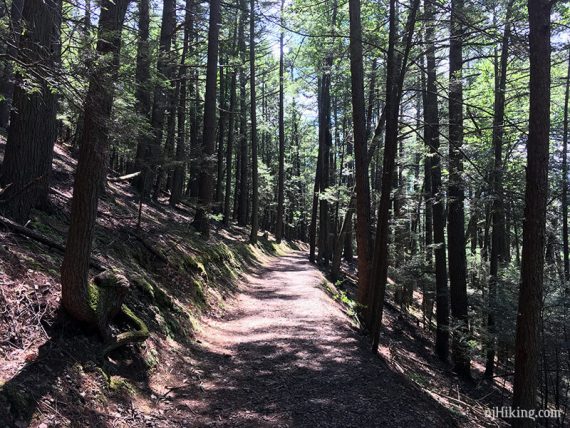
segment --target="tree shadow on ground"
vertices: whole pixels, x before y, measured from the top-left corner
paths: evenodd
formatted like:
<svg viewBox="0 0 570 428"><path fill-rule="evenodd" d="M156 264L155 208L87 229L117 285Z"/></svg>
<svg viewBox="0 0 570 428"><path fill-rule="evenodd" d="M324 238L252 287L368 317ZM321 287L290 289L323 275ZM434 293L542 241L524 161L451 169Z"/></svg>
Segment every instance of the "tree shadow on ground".
<svg viewBox="0 0 570 428"><path fill-rule="evenodd" d="M29 426L36 418L46 422L41 416L45 413L49 413L53 424L71 422L73 426L107 426L108 415L101 411L102 389L109 389L111 376L120 375L142 390L149 390L148 385L147 366L140 353L133 348L125 348L114 352L115 362L100 357L103 344L98 338L95 332L85 330L72 321L60 311L52 324L44 326L50 338L38 348L37 354L31 353L26 359L27 363L20 371L0 387L0 420L2 426L13 427ZM113 400L129 408L129 396L118 391ZM96 376L85 376L92 371Z"/></svg>
<svg viewBox="0 0 570 428"><path fill-rule="evenodd" d="M197 345L192 353L197 364L190 368L183 366L174 367L190 381L170 393L164 407L170 426L212 426L235 427L284 426L307 427L413 427L456 426L458 418L403 374L392 369L381 356L371 354L368 339L353 330L348 319L323 299L327 299L316 283L318 276L300 273L295 284L281 283L291 271L312 271L303 255L295 253L272 263L260 270L243 292L242 299L251 299L252 304L231 313L214 327L226 345ZM326 305L323 313L314 306L315 316L311 305ZM303 309L287 317L288 307L293 313L298 306ZM270 317L273 310L278 321L274 322Z"/></svg>
<svg viewBox="0 0 570 428"><path fill-rule="evenodd" d="M363 340L354 336L348 338L316 328L298 329L295 333L298 337L276 335L271 341L257 340L239 344L230 355L213 353L205 348L197 349L198 370L205 374L201 379L204 389L193 386L178 390L171 400L173 407L179 407L185 403L200 403L194 410L196 414L195 426L209 425L234 427L243 426L396 427L419 427L452 426L456 424L449 411L418 388L404 376L391 370L379 357L371 355ZM266 334L264 329L252 330L252 336ZM344 326L334 325L337 329ZM182 419L177 424L183 425Z"/></svg>

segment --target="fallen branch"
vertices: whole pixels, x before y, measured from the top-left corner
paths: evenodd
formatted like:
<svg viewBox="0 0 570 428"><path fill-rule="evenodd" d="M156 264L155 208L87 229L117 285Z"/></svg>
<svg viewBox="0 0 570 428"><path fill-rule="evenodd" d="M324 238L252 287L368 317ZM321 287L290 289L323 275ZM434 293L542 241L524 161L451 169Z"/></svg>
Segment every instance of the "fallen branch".
<svg viewBox="0 0 570 428"><path fill-rule="evenodd" d="M36 241L62 254L66 253L65 252L65 246L48 238L45 236L31 229L25 227L5 217L0 216L0 224L4 226L13 232L23 236L27 237ZM107 270L102 265L93 260L90 261L90 266L98 270L102 271Z"/></svg>
<svg viewBox="0 0 570 428"><path fill-rule="evenodd" d="M126 175L118 177L114 177L108 178L108 181L111 182L118 182L127 181L131 179L135 178L141 175L142 173L142 171L138 171L140 172L133 173Z"/></svg>

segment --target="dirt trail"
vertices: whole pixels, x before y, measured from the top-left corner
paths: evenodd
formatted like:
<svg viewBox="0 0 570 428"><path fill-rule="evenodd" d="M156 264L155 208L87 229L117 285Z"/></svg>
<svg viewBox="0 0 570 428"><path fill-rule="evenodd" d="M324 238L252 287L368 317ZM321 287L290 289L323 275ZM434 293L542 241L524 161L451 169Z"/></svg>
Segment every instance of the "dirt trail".
<svg viewBox="0 0 570 428"><path fill-rule="evenodd" d="M394 372L379 358L371 355L366 340L350 327L349 321L340 308L321 288L323 278L320 272L306 260L306 254L294 252L286 256L274 259L245 277L241 292L223 318L209 321L199 336L202 343L194 357L193 368L183 367L173 368L174 374L183 374L187 380L186 386L174 389L162 410L165 426L226 426L365 427L445 427L453 424L449 414L436 402L426 396L405 378Z"/></svg>

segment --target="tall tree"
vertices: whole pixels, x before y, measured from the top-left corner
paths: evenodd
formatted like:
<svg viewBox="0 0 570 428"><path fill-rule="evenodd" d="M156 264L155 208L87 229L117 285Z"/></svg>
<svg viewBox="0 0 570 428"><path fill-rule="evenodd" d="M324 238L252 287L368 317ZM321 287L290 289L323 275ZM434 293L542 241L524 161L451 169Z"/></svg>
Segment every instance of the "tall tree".
<svg viewBox="0 0 570 428"><path fill-rule="evenodd" d="M462 149L464 138L463 131L463 78L462 74L463 60L463 39L465 31L465 18L463 0L452 0L451 5L449 63L449 150L448 223L449 272L451 309L454 333L452 338L454 369L460 376L470 378L470 362L467 336L469 331L468 326L467 269L464 223L464 185L462 177L463 172Z"/></svg>
<svg viewBox="0 0 570 428"><path fill-rule="evenodd" d="M214 199L216 207L215 209L221 211L222 207L223 193L224 161L224 143L228 110L228 100L227 96L228 80L228 76L226 73L227 55L220 58L219 75L220 86L219 95L220 112L218 121L217 142L217 159L216 163L217 173L215 189L215 195ZM220 52L224 51L223 44L220 48Z"/></svg>
<svg viewBox="0 0 570 428"><path fill-rule="evenodd" d="M6 48L6 54L8 59L4 64L0 81L0 92L1 96L0 103L0 128L7 129L10 117L10 113L14 91L14 76L12 59L15 59L18 53L18 49L21 31L21 22L24 4L24 0L12 0L10 8L10 34Z"/></svg>
<svg viewBox="0 0 570 428"><path fill-rule="evenodd" d="M95 296L90 295L88 278L92 244L97 215L98 200L101 188L100 184L106 174L109 143L109 131L115 84L118 73L122 26L130 0L103 0L99 20L98 39L96 52L99 58L97 69L91 75L85 104L84 125L75 179L71 211L71 220L68 234L65 254L61 270L62 294L62 305L74 318L104 328L100 323L106 321L99 307L94 308L92 298Z"/></svg>
<svg viewBox="0 0 570 428"><path fill-rule="evenodd" d="M331 95L333 56L333 49L331 45L324 59L324 63L323 72L319 80L320 84L319 86L318 121L319 154L318 159L320 164L317 170L318 175L317 179L319 196L317 201L319 206L318 249L317 260L321 263L325 265L329 262L331 254L331 246L329 242L330 228L331 230L330 219L331 219L328 198L319 197L329 188L331 179L331 150L332 144L331 121ZM338 5L337 0L333 0L330 21L330 27L332 32L334 32L337 24L337 11Z"/></svg>
<svg viewBox="0 0 570 428"><path fill-rule="evenodd" d="M229 114L228 135L226 149L226 171L225 182L224 205L224 225L230 225L232 206L230 205L231 197L232 173L232 167L234 147L235 121L237 104L236 100L237 72L233 67L231 71L230 88ZM232 56L234 57L238 54L237 35L238 27L236 24L234 31L234 41L233 45Z"/></svg>
<svg viewBox="0 0 570 428"><path fill-rule="evenodd" d="M136 86L135 93L137 113L150 125L150 117L152 105L151 96L151 58L149 41L150 27L150 0L138 0L138 24L137 53L135 79ZM145 150L147 149L148 137L146 128L138 137L138 141L135 162L135 171L141 171L148 166L144 164ZM139 187L142 191L142 176L137 182ZM148 175L148 172L143 173Z"/></svg>
<svg viewBox="0 0 570 428"><path fill-rule="evenodd" d="M142 174L138 186L144 197L149 196L160 166L161 156L161 148L164 132L164 128L168 99L168 94L172 87L175 68L173 60L172 45L176 29L176 0L163 0L162 11L162 19L159 43L159 50L157 64L157 72L160 80L155 86L151 114L151 133L146 140L142 149L143 157Z"/></svg>
<svg viewBox="0 0 570 428"><path fill-rule="evenodd" d="M250 0L250 41L249 52L250 74L250 99L251 133L252 163L252 193L251 216L251 227L250 242L254 244L257 242L257 237L259 226L259 194L258 161L258 140L257 120L256 83L256 68L255 59L256 51L255 47L256 43L255 38L255 0Z"/></svg>
<svg viewBox="0 0 570 428"><path fill-rule="evenodd" d="M397 33L396 0L390 0L388 53L387 58L386 94L385 114L386 120L386 130L383 160L380 203L378 209L378 216L375 243L371 273L371 286L373 281L375 287L371 287L368 305L368 324L371 328L372 340L372 349L376 353L379 343L379 330L381 326L386 284L388 277L388 250L391 197L398 145L400 106L408 58L412 44L416 20L416 16L419 5L419 0L413 0L408 15L403 34L403 52L396 54L397 46Z"/></svg>
<svg viewBox="0 0 570 428"><path fill-rule="evenodd" d="M564 108L563 141L563 152L562 181L561 186L562 190L561 195L561 201L563 212L563 217L562 221L563 227L563 257L565 281L570 281L570 266L568 224L568 146L569 124L570 85L570 54L569 54L564 103Z"/></svg>
<svg viewBox="0 0 570 428"><path fill-rule="evenodd" d="M368 296L371 254L370 231L370 189L368 171L368 154L366 132L364 81L362 45L362 31L360 5L360 0L349 0L350 24L350 49L351 71L352 105L352 110L354 141L355 169L356 213L356 230L358 273L359 282L358 289L358 302L362 305L366 305L368 301Z"/></svg>
<svg viewBox="0 0 570 428"><path fill-rule="evenodd" d="M283 237L284 219L284 200L285 178L285 141L284 106L284 24L284 19L283 15L284 11L284 0L281 0L280 14L281 24L279 51L279 154L278 177L277 213L276 222L276 230L275 235L277 243L280 243Z"/></svg>
<svg viewBox="0 0 570 428"><path fill-rule="evenodd" d="M211 158L215 152L216 126L216 107L217 79L219 40L219 27L221 20L220 0L211 0L210 7L207 71L204 113L204 127L202 145L202 153L203 157L199 177L199 185L198 206L193 225L204 237L209 238L209 215L213 194L213 166Z"/></svg>
<svg viewBox="0 0 570 428"><path fill-rule="evenodd" d="M494 153L494 168L491 175L493 197L492 208L492 229L489 280L489 302L487 326L489 339L487 345L487 354L485 375L489 378L493 378L494 370L496 326L495 328L497 287L500 270L506 263L505 214L503 187L503 148L505 100L510 32L510 20L512 4L512 0L508 2L505 20L505 26L502 41L500 63L496 67L496 78L492 142Z"/></svg>
<svg viewBox="0 0 570 428"><path fill-rule="evenodd" d="M541 323L541 317L543 290L544 260L549 154L551 65L550 58L550 15L552 2L548 0L528 0L530 55L530 88L529 131L527 145L527 157L525 203L523 231L523 245L521 263L521 278L517 317L515 353L515 370L513 390L513 408L532 410L536 409L539 345L539 331ZM531 427L535 425L535 421L528 419L514 419L513 426L519 427Z"/></svg>
<svg viewBox="0 0 570 428"><path fill-rule="evenodd" d="M240 0L240 19L238 33L238 41L241 62L240 69L240 91L239 95L240 103L240 137L238 159L237 177L236 182L237 219L238 225L243 226L247 225L247 213L249 189L248 176L248 168L249 164L248 160L249 154L247 136L247 123L246 88L247 82L246 59L246 54L245 27L247 22L248 8L246 0Z"/></svg>
<svg viewBox="0 0 570 428"><path fill-rule="evenodd" d="M178 129L177 134L176 153L175 158L176 162L173 174L170 202L171 205L176 205L182 198L185 172L186 148L187 139L186 124L187 91L188 87L187 82L189 74L186 65L186 60L189 55L190 41L191 34L193 30L193 0L186 0L185 11L184 28L183 45L178 74L177 89L178 95L177 125Z"/></svg>
<svg viewBox="0 0 570 428"><path fill-rule="evenodd" d="M18 77L19 83L14 90L12 114L0 179L0 185L5 189L0 198L0 211L20 222L26 221L32 208L47 205L54 144L57 136L57 89L54 84L57 80L61 49L60 36L61 14L61 0L30 0L25 2L22 12L22 20L26 30L20 38L18 61L26 68ZM31 80L33 88L29 90Z"/></svg>
<svg viewBox="0 0 570 428"><path fill-rule="evenodd" d="M439 137L439 120L437 86L437 75L435 55L435 13L433 0L424 0L424 14L427 25L425 32L426 52L426 87L424 93L424 113L426 144L428 145L431 157L431 187L432 209L434 254L435 258L436 288L436 352L440 359L447 360L449 352L449 296L447 280L445 233L445 201L442 194L441 169L441 155L439 151L440 144Z"/></svg>

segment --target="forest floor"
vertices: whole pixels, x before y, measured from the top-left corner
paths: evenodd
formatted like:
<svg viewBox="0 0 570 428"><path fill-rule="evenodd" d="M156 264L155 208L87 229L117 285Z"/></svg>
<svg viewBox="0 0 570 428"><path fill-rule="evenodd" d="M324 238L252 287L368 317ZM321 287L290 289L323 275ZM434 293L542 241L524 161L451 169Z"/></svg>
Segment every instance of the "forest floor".
<svg viewBox="0 0 570 428"><path fill-rule="evenodd" d="M433 355L432 333L421 328L414 313L404 313L388 302L379 355L371 355L368 340L355 325L353 295L356 288L350 273L341 283L330 284L317 267L308 262L303 244L276 245L270 237L261 237L258 246L247 245L248 230L232 226L227 230L215 224L212 239L206 243L189 226L193 211L187 207L168 208L166 198L144 208L142 227L136 227L138 199L126 182L111 182L100 206L93 260L99 265L123 270L134 286L127 303L148 325L152 336L143 344L119 349L106 358L99 357L103 345L95 332L84 329L58 310L60 293L59 268L63 255L0 224L0 427L170 427L223 426L368 427L501 426L505 423L485 416L485 408L509 404L510 387L506 380L498 377L493 385L481 380L468 385L455 377L448 366ZM75 162L68 147L56 146L50 211L35 212L27 227L62 245L69 220L69 206ZM125 321L114 322L115 332L130 328ZM480 380L481 365L475 362L475 377ZM422 297L416 292L416 310Z"/></svg>
<svg viewBox="0 0 570 428"><path fill-rule="evenodd" d="M202 343L199 351L194 356L196 365L176 367L176 372L191 378L193 373L200 373L200 387L184 385L177 387L163 404L164 415L170 423L178 420L180 425L240 427L246 426L299 427L442 427L456 424L449 412L426 394L421 392L403 375L395 372L381 359L369 352L366 339L355 331L340 305L331 299L322 286L325 278L307 259L306 253L292 252L287 255L275 258L245 277L239 294L223 317L209 320L199 337ZM186 409L192 409L191 416Z"/></svg>

